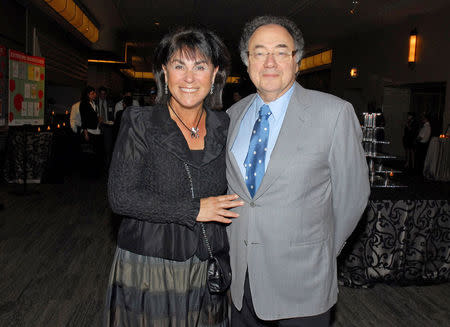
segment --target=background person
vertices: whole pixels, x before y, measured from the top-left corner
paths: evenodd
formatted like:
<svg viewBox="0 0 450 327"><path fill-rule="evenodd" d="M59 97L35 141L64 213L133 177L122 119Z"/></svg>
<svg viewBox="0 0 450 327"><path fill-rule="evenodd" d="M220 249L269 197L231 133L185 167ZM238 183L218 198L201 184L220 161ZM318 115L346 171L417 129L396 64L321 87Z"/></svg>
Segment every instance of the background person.
<svg viewBox="0 0 450 327"><path fill-rule="evenodd" d="M119 111L123 110L123 97L128 96L133 98L133 94L131 90L125 90L123 96L120 101L117 102L115 106L114 113L114 121L116 118L117 114ZM133 99L133 106L139 106L139 102L138 101Z"/></svg>
<svg viewBox="0 0 450 327"><path fill-rule="evenodd" d="M70 119L70 125L73 132L78 135L80 133L81 127L81 119L79 107L80 107L80 101L78 101L71 106Z"/></svg>
<svg viewBox="0 0 450 327"><path fill-rule="evenodd" d="M103 159L103 163L106 169L108 168L110 163L114 144L113 111L113 105L111 101L108 96L106 87L102 86L98 89L98 97L96 103L98 114L102 122L100 125L103 141Z"/></svg>
<svg viewBox="0 0 450 327"><path fill-rule="evenodd" d="M83 92L81 101L80 102L81 132L82 141L81 148L83 153L82 166L82 177L99 177L101 173L103 165L103 141L100 128L102 121L98 114L98 110L95 101L97 95L94 88L88 85Z"/></svg>
<svg viewBox="0 0 450 327"><path fill-rule="evenodd" d="M103 122L106 122L113 121L113 104L111 100L108 96L108 92L106 88L107 87L101 86L98 90L98 97L96 103L100 117L102 117Z"/></svg>
<svg viewBox="0 0 450 327"><path fill-rule="evenodd" d="M415 162L415 150L416 140L419 131L419 127L414 112L408 112L407 117L404 128L404 132L402 142L403 140L403 146L405 150L405 169L410 169L414 170Z"/></svg>
<svg viewBox="0 0 450 327"><path fill-rule="evenodd" d="M113 130L114 140L116 140L120 129L121 122L122 116L126 109L132 106L133 104L133 100L131 96L125 96L123 99L122 104L123 102L123 110L122 110L117 113L116 119L113 126Z"/></svg>
<svg viewBox="0 0 450 327"><path fill-rule="evenodd" d="M421 126L418 134L416 140L416 165L418 175L423 175L424 162L425 160L431 136L431 127L428 116L426 114L422 114L420 118Z"/></svg>

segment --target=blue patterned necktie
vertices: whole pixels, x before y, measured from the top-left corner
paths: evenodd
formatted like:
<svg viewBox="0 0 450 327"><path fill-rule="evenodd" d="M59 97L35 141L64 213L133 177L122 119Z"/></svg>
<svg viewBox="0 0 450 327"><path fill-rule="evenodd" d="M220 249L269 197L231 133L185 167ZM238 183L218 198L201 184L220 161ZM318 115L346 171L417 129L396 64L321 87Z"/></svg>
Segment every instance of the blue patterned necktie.
<svg viewBox="0 0 450 327"><path fill-rule="evenodd" d="M262 180L265 173L265 160L269 135L269 123L268 119L271 114L269 106L265 104L260 108L259 117L256 121L253 128L248 152L244 164L246 171L245 182L252 198L253 198Z"/></svg>

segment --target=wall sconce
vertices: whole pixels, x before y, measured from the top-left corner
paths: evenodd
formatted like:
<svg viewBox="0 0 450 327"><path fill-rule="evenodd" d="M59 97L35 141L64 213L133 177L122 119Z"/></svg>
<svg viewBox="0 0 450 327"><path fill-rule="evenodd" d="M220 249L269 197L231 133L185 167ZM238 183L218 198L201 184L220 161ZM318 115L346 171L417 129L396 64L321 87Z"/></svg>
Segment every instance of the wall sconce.
<svg viewBox="0 0 450 327"><path fill-rule="evenodd" d="M351 68L350 73L350 77L353 78L357 78L358 76L358 69L356 67L352 67L354 68Z"/></svg>
<svg viewBox="0 0 450 327"><path fill-rule="evenodd" d="M417 57L416 59L417 41L417 29L415 29L411 31L409 41L409 49L408 62L410 66L413 66L415 64Z"/></svg>
<svg viewBox="0 0 450 327"><path fill-rule="evenodd" d="M86 39L93 43L98 42L99 33L98 29L75 2L72 0L43 0L51 7L61 16L83 35Z"/></svg>
<svg viewBox="0 0 450 327"><path fill-rule="evenodd" d="M299 66L299 70L302 71L322 66L331 64L332 62L332 50L328 50L319 53L315 55L302 58L302 59Z"/></svg>

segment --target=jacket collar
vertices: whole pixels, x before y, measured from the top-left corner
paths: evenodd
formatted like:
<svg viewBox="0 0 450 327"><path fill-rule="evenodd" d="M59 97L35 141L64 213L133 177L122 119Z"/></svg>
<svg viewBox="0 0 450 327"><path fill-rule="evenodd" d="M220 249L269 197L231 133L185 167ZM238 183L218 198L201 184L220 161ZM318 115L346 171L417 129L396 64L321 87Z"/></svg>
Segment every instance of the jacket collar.
<svg viewBox="0 0 450 327"><path fill-rule="evenodd" d="M205 138L204 154L201 162L194 161L191 152L185 139L176 122L171 119L167 105L157 105L149 109L153 111L151 121L148 122L147 131L150 134L149 137L154 140L169 152L173 154L183 161L193 166L198 168L209 163L220 155L225 147L228 128L228 119L221 119L219 112L206 109L206 124L207 134Z"/></svg>
<svg viewBox="0 0 450 327"><path fill-rule="evenodd" d="M279 135L271 156L267 169L260 186L257 191L253 199L254 201L261 196L284 170L282 167L289 166L289 161L295 157L291 155L292 149L292 140L298 139L298 130L303 127L301 126L310 119L309 107L311 106L312 100L305 89L295 81L294 86L294 90L289 102ZM232 121L227 150L234 176L241 176L238 164L231 149L239 130L241 122L245 114L254 101L256 94L252 94L238 103L242 109ZM243 178L237 178L237 184L233 186L239 186L241 190L240 194L242 194L248 201L252 200Z"/></svg>

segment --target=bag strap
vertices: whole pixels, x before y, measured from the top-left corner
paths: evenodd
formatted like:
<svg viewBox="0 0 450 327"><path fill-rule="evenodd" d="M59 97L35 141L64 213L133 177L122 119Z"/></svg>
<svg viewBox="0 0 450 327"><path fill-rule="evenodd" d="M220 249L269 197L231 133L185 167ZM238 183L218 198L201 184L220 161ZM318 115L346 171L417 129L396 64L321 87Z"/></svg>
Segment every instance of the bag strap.
<svg viewBox="0 0 450 327"><path fill-rule="evenodd" d="M208 252L210 259L214 258L213 257L213 255L211 247L207 237L205 227L202 221L198 223L200 224L203 236ZM190 184L191 194L192 198L194 198L195 197L194 192L193 183L191 173L188 165L185 161L184 163L185 169L187 173Z"/></svg>

